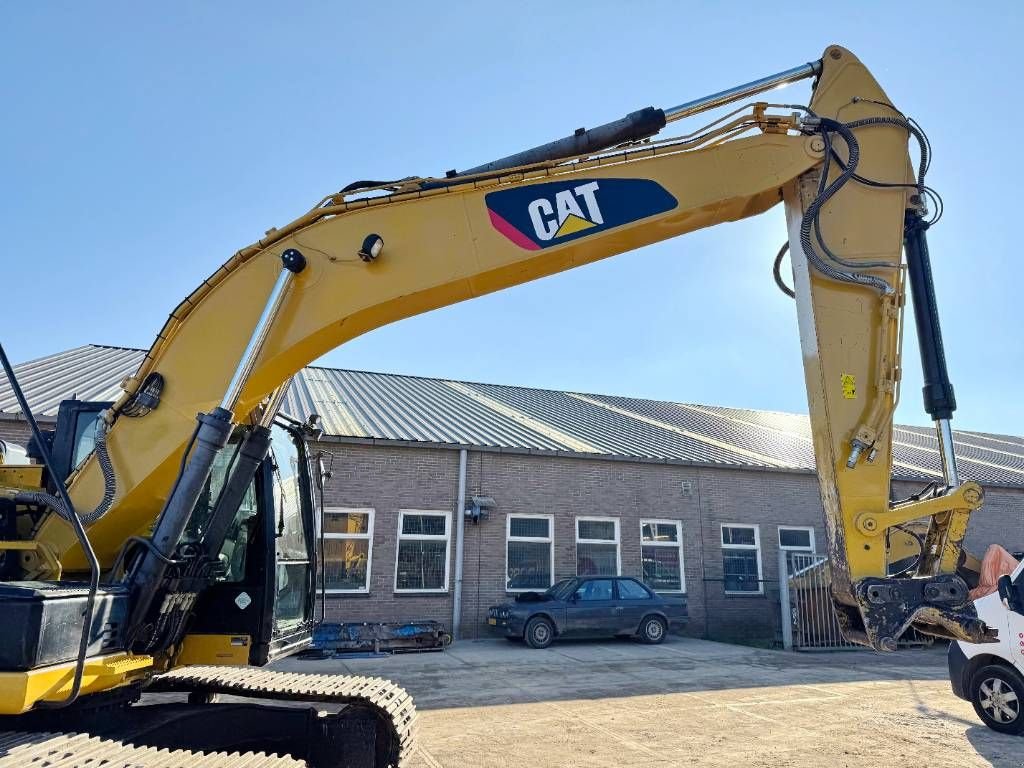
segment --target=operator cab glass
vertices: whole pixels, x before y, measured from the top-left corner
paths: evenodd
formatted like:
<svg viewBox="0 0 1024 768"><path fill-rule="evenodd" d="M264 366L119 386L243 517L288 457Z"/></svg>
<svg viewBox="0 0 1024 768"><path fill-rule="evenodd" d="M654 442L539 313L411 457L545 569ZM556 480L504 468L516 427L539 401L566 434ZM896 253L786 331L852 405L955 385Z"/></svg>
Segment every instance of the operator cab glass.
<svg viewBox="0 0 1024 768"><path fill-rule="evenodd" d="M303 454L299 450L294 439L285 429L274 426L271 450L276 566L275 626L282 631L306 621L307 604L312 576L309 555L309 539L304 512L302 469Z"/></svg>
<svg viewBox="0 0 1024 768"><path fill-rule="evenodd" d="M237 583L245 580L248 547L255 537L258 510L255 479L249 484L222 545L219 555L222 571L215 576L217 581ZM241 441L237 434L215 458L210 475L197 501L185 535L185 541L200 541L206 533L211 518L230 475Z"/></svg>

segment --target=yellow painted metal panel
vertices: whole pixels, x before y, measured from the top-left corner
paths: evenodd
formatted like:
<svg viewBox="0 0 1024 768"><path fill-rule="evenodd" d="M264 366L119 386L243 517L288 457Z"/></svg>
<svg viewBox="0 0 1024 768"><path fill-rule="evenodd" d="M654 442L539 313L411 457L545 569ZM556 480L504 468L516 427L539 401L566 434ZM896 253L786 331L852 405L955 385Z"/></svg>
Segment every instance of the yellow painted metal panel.
<svg viewBox="0 0 1024 768"><path fill-rule="evenodd" d="M69 695L73 682L76 662L70 662L22 672L0 672L0 715L13 715L27 712L40 701L59 701ZM150 656L136 656L120 653L88 659L83 674L81 692L85 694L112 689L131 681L152 668L153 660Z"/></svg>
<svg viewBox="0 0 1024 768"><path fill-rule="evenodd" d="M173 667L196 665L248 665L252 638L245 635L190 634L184 638L181 649L174 661Z"/></svg>

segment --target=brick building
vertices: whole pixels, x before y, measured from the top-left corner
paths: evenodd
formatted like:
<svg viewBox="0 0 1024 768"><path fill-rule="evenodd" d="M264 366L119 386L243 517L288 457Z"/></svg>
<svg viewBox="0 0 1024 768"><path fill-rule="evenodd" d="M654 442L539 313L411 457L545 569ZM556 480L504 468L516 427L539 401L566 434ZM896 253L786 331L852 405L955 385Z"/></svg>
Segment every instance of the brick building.
<svg viewBox="0 0 1024 768"><path fill-rule="evenodd" d="M326 435L317 446L334 473L325 489L329 617L346 621L434 619L460 628L460 637L485 636L487 607L523 589L546 587L553 579L584 572L614 572L641 577L660 590L687 593L692 618L688 633L712 638L772 641L779 635L778 556L780 548L823 551L822 516L807 420L805 416L311 367L299 373L288 394L285 409L295 415L320 414ZM974 516L968 546L977 551L993 542L1024 550L1024 438L957 431L956 438L961 474L986 486L986 507ZM17 366L36 418L51 422L63 397L105 401L116 397L121 379L134 372L144 353L138 350L89 345ZM894 471L897 493L905 495L942 476L930 428L897 427ZM24 441L28 430L5 383L0 389L0 439ZM467 507L480 500L486 508L477 522L462 515L462 580L457 579L460 479Z"/></svg>

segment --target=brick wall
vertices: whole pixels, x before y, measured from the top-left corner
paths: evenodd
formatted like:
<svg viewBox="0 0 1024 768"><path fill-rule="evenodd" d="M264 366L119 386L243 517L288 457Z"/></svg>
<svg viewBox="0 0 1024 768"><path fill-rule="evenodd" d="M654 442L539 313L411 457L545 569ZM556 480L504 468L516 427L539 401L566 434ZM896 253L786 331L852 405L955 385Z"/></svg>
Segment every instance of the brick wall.
<svg viewBox="0 0 1024 768"><path fill-rule="evenodd" d="M690 633L725 638L775 637L777 630L777 525L786 524L821 527L817 486L812 476L753 471L706 469L670 465L470 451L467 464L467 498L475 494L494 497L498 507L480 524L465 523L463 599L461 617L463 638L486 636L486 609L511 597L505 590L506 516L517 513L553 514L555 578L576 573L575 518L588 515L613 516L620 521L620 555L623 575L641 576L640 520L650 518L679 520L682 524L684 573L691 613ZM324 443L322 447L334 456L334 476L325 492L328 505L374 508L376 516L370 594L329 598L329 617L346 621L432 618L451 625L454 581L454 537L447 593L412 596L394 593L394 568L399 510L406 508L454 510L457 490L458 451L415 448L392 448ZM724 523L759 524L765 594L754 597L724 595L719 526Z"/></svg>
<svg viewBox="0 0 1024 768"><path fill-rule="evenodd" d="M778 585L778 526L813 526L817 552L824 552L822 513L817 482L813 475L755 470L700 468L661 464L475 451L468 451L466 500L474 494L493 497L498 507L481 524L465 524L462 637L487 637L486 612L488 606L512 598L505 590L506 516L520 512L554 515L554 561L556 578L576 574L575 518L590 515L618 517L620 523L620 555L623 575L641 575L640 520L647 518L672 519L682 522L684 571L691 616L690 634L723 639L770 640L779 636ZM442 594L404 595L393 592L399 509L455 510L458 474L458 450L323 443L321 447L334 456L334 475L326 491L328 505L374 508L375 530L370 595L329 597L329 617L344 621L434 619L452 625L456 517L451 520L452 541L448 591ZM727 523L759 526L763 595L725 595L720 529ZM992 541L1024 550L1024 492L1010 489L989 489L984 510L975 516L968 546L980 552ZM896 493L905 494L917 489L911 484L899 484Z"/></svg>
<svg viewBox="0 0 1024 768"><path fill-rule="evenodd" d="M490 452L470 450L467 465L467 499L474 494L494 497L498 507L478 525L465 524L462 637L487 637L485 619L488 606L511 598L505 590L506 516L517 513L553 514L555 578L576 574L575 517L591 515L618 517L620 524L620 554L623 575L641 575L640 519L651 518L678 520L682 523L684 572L691 615L689 634L722 639L770 640L778 636L778 525L813 526L818 552L824 552L821 503L814 475L756 470L699 468L663 464ZM333 456L333 477L326 489L326 505L375 509L370 594L328 597L328 614L333 620L366 621L432 619L451 625L453 604L458 451L432 448L322 443L318 448ZM440 594L396 594L394 588L399 511L404 508L452 512L448 590ZM987 489L985 507L973 517L967 548L981 554L990 543L1000 543L1012 550L1024 550L1024 489ZM729 523L759 526L763 595L752 596L725 595L720 527ZM26 444L29 430L24 422L0 421L0 439ZM897 483L896 494L903 496L919 489L915 484Z"/></svg>

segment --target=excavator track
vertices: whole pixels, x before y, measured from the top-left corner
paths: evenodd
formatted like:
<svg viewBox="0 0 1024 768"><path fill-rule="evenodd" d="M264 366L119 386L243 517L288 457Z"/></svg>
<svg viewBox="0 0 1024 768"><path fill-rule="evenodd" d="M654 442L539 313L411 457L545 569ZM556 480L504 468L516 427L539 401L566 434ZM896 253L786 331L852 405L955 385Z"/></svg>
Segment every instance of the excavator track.
<svg viewBox="0 0 1024 768"><path fill-rule="evenodd" d="M390 742L386 764L395 768L405 765L413 747L416 712L412 697L402 688L383 678L372 677L280 672L250 667L210 666L188 666L156 676L147 688L148 692L178 692L208 694L225 694L239 697L336 705L356 705L376 711L379 717L391 724Z"/></svg>
<svg viewBox="0 0 1024 768"><path fill-rule="evenodd" d="M162 749L157 747L132 745L117 740L76 733L44 733L0 732L0 768L41 768L55 766L66 768L299 768L306 764L302 761L286 756L249 752L228 753Z"/></svg>

